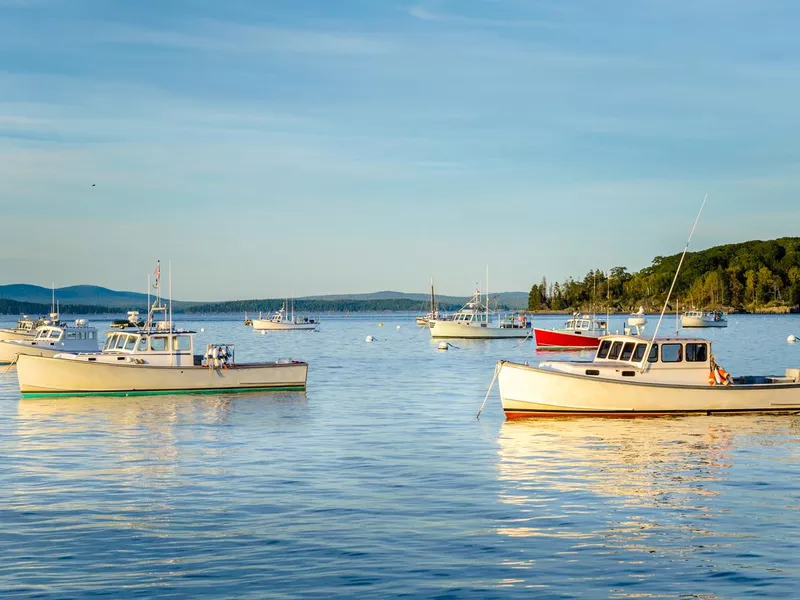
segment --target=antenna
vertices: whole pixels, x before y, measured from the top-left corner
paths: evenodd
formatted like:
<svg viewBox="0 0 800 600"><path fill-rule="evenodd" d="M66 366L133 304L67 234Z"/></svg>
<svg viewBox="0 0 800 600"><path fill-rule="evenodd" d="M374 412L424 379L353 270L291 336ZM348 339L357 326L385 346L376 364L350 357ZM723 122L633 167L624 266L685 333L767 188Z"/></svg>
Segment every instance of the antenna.
<svg viewBox="0 0 800 600"><path fill-rule="evenodd" d="M676 272L669 290L652 338L649 342L640 367L641 372L644 372L645 365L648 360L652 346L655 340L676 282L690 243L702 212L708 197L708 193L706 193L691 230L684 249L677 267Z"/></svg>

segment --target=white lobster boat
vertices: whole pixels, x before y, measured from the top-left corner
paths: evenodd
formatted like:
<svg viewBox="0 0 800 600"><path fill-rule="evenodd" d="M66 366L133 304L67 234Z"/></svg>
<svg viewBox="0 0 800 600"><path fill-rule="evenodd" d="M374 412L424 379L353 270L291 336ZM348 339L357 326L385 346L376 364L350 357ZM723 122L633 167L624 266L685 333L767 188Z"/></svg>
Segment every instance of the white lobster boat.
<svg viewBox="0 0 800 600"><path fill-rule="evenodd" d="M318 319L307 317L295 317L293 305L291 314L286 312L285 304L281 309L266 318L251 319L251 325L255 331L286 330L316 330L320 323Z"/></svg>
<svg viewBox="0 0 800 600"><path fill-rule="evenodd" d="M17 374L22 397L53 396L116 395L120 396L189 393L204 393L305 390L308 367L307 363L295 360L253 363L236 363L234 344L208 344L203 354L194 354L194 332L174 327L166 307L156 298L144 326L135 332L110 332L102 352L86 353L60 353L52 357L20 355L17 360ZM155 322L153 315L157 312L164 312L164 321Z"/></svg>
<svg viewBox="0 0 800 600"><path fill-rule="evenodd" d="M532 325L524 315L512 315L505 319L499 314L489 310L488 293L484 302L481 292L476 290L470 301L448 319L430 319L429 324L431 338L486 339L509 338L525 338L530 335Z"/></svg>
<svg viewBox="0 0 800 600"><path fill-rule="evenodd" d="M684 312L681 316L681 325L685 328L710 327L727 327L728 323L725 313L717 311L710 311L693 310Z"/></svg>
<svg viewBox="0 0 800 600"><path fill-rule="evenodd" d="M19 319L15 328L4 328L0 329L0 342L4 341L19 340L33 340L36 336L38 329L43 326L52 322L42 318L34 321L27 317L27 315L23 315L23 317ZM56 313L56 321L59 319Z"/></svg>
<svg viewBox="0 0 800 600"><path fill-rule="evenodd" d="M545 361L536 366L505 361L497 362L497 376L503 409L507 418L574 415L595 416L643 416L759 412L794 413L800 411L800 368L786 369L785 375L730 377L714 361L711 351L711 342L702 338L662 337L652 340L645 340L638 336L619 335L603 337L593 361Z"/></svg>
<svg viewBox="0 0 800 600"><path fill-rule="evenodd" d="M0 364L12 364L20 354L43 356L53 356L60 353L69 352L98 352L98 332L96 328L87 325L85 319L77 319L74 325L60 324L42 326L38 328L33 339L0 341Z"/></svg>

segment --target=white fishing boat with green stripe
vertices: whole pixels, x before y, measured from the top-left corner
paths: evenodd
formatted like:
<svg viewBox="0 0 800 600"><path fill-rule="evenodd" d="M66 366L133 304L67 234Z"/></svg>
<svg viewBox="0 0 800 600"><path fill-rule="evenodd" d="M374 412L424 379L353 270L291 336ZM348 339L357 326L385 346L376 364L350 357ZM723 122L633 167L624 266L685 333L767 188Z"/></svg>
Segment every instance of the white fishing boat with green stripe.
<svg viewBox="0 0 800 600"><path fill-rule="evenodd" d="M20 390L25 397L51 395L71 396L80 395L133 395L305 390L308 367L306 362L296 360L250 363L237 363L234 344L208 344L203 354L195 354L194 341L195 332L173 327L170 308L163 306L158 295L150 310L144 326L135 332L110 332L101 352L61 353L52 357L20 355L17 360L17 372ZM154 316L163 312L164 320L157 321Z"/></svg>

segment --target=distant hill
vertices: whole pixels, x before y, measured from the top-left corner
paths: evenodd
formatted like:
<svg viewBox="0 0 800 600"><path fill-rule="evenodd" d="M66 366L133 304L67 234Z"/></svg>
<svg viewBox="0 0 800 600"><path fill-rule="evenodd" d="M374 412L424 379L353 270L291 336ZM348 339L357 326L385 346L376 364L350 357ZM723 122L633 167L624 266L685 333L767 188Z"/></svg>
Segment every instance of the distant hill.
<svg viewBox="0 0 800 600"><path fill-rule="evenodd" d="M62 305L68 304L92 306L100 306L125 310L147 306L147 294L125 291L116 291L104 287L91 285L76 285L55 289L55 300ZM40 286L25 284L0 285L0 299L14 300L20 302L46 304L49 311L53 290ZM181 301L173 301L174 308L182 308L188 303Z"/></svg>
<svg viewBox="0 0 800 600"><path fill-rule="evenodd" d="M429 298L428 294L391 291L379 291L373 293L328 295L303 297L295 300L295 308L299 311L328 312L393 311L423 312ZM55 296L64 313L86 313L124 311L133 309L144 310L147 305L147 295L135 292L112 290L104 287L91 285L75 285L55 289ZM0 310L0 314L43 313L49 312L52 290L44 287L26 284L0 285ZM279 309L284 299L253 299L205 303L182 301L172 301L175 312L185 311L198 313L260 311L271 311ZM498 294L492 294L493 300L505 309L517 310L527 306L528 294L524 292L502 292ZM454 311L467 302L468 297L436 296L443 310ZM71 310L79 305L83 310Z"/></svg>
<svg viewBox="0 0 800 600"><path fill-rule="evenodd" d="M388 300L409 300L426 303L429 299L429 295L424 293L407 293L395 291L377 291L379 292L356 294L344 294L309 296L303 297L298 299L305 300L340 301L344 300L365 301ZM500 304L514 310L528 307L528 292L501 292L497 294L491 294L492 298L497 300ZM458 304L459 308L470 298L459 296L446 296L437 294L437 302L445 304Z"/></svg>

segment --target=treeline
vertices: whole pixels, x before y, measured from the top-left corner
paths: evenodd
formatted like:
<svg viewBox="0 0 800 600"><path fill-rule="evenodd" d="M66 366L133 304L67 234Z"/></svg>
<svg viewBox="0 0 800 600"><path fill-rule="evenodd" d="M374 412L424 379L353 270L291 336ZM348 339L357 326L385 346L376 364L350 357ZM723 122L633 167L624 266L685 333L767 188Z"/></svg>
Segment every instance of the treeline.
<svg viewBox="0 0 800 600"><path fill-rule="evenodd" d="M32 317L39 315L48 315L51 311L51 305L41 303L25 302L7 299L0 299L0 314L9 315L19 315L26 314ZM59 308L60 314L78 314L82 315L93 314L100 314L119 313L121 309L98 305L76 304L61 304ZM145 308L140 308L139 310L147 312Z"/></svg>
<svg viewBox="0 0 800 600"><path fill-rule="evenodd" d="M414 312L422 313L429 310L429 302L401 298L399 299L352 300L319 300L301 299L294 302L295 313L363 312L381 312L385 311ZM278 299L253 299L199 304L186 307L184 312L205 314L210 313L248 313L252 315L260 312L265 313L277 311L284 305L284 300ZM445 311L453 311L461 308L461 304L443 304L438 307Z"/></svg>
<svg viewBox="0 0 800 600"><path fill-rule="evenodd" d="M674 290L670 308L674 308L676 300L683 307L738 309L753 311L778 307L795 307L800 305L800 238L781 238L769 241L754 241L725 245L687 254ZM643 306L650 311L660 309L665 299L680 259L680 254L654 257L651 266L630 274L625 267L616 267L606 273L601 270L590 270L583 279L549 283L545 278L532 286L529 294L528 309L532 311L549 310L589 310L592 305L599 311L631 311Z"/></svg>

